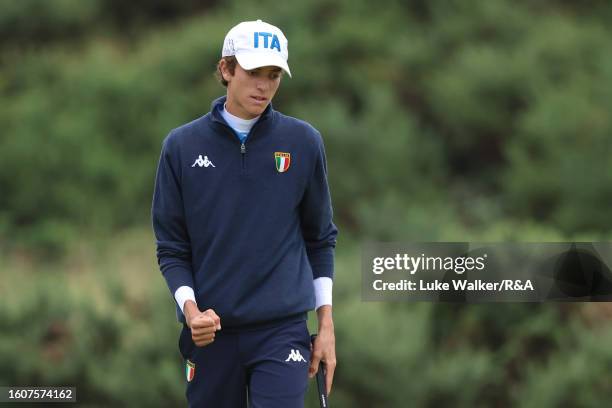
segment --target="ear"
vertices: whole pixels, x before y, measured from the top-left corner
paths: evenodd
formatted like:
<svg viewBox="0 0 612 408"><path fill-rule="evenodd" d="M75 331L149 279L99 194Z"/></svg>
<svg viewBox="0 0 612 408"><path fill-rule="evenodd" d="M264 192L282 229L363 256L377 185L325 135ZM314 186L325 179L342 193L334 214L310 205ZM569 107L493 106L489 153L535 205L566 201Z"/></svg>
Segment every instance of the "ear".
<svg viewBox="0 0 612 408"><path fill-rule="evenodd" d="M219 63L221 65L219 65L223 79L228 82L230 82L232 77L233 77L230 72L227 66L227 63L225 59L221 59Z"/></svg>

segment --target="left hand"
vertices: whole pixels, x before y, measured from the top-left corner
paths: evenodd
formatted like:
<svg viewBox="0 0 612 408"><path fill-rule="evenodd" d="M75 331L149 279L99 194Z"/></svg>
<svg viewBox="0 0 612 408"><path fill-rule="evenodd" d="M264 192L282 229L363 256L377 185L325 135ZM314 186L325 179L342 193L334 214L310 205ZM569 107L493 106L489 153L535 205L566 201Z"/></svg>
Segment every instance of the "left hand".
<svg viewBox="0 0 612 408"><path fill-rule="evenodd" d="M309 370L309 377L311 378L315 376L318 370L320 361L324 363L326 368L326 375L325 379L328 396L331 392L334 373L336 366L335 339L333 321L331 317L331 306L321 306L317 311L319 318L319 331L314 343ZM324 308L330 308L327 310L320 310Z"/></svg>

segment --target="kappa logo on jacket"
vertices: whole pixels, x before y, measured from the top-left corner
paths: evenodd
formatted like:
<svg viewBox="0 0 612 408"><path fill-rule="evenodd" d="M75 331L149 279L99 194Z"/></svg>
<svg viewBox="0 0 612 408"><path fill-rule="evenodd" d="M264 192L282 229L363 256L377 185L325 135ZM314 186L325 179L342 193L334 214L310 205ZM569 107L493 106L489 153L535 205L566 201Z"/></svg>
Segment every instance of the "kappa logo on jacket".
<svg viewBox="0 0 612 408"><path fill-rule="evenodd" d="M208 168L209 166L216 167L208 158L207 156L202 157L200 154L191 167L195 167L196 165L200 167L204 167Z"/></svg>
<svg viewBox="0 0 612 408"><path fill-rule="evenodd" d="M300 362L306 362L306 361L299 351L299 349L291 349L291 351L289 355L285 361L287 362L289 361Z"/></svg>

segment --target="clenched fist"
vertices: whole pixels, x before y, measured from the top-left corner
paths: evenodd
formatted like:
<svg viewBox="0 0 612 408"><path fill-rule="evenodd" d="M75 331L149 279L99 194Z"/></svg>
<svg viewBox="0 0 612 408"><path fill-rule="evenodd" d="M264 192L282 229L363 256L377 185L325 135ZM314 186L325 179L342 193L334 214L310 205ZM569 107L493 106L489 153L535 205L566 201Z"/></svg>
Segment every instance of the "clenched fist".
<svg viewBox="0 0 612 408"><path fill-rule="evenodd" d="M218 315L211 309L201 312L193 301L185 302L184 310L187 324L191 331L192 339L197 346L200 347L206 346L214 341L215 333L216 331L221 329L220 319Z"/></svg>

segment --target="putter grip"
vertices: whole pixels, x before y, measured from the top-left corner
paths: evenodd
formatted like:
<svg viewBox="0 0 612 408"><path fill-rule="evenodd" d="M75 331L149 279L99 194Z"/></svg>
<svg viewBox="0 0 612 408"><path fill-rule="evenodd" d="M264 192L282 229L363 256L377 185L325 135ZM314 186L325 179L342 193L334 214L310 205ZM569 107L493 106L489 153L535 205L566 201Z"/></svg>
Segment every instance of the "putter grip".
<svg viewBox="0 0 612 408"><path fill-rule="evenodd" d="M325 374L326 374L325 364L322 362L320 362L316 375L317 389L319 402L321 408L329 408L328 402L328 398L326 388ZM311 342L314 348L314 342L317 335L313 334L311 337Z"/></svg>

